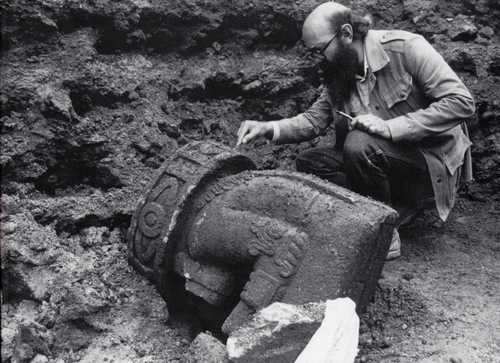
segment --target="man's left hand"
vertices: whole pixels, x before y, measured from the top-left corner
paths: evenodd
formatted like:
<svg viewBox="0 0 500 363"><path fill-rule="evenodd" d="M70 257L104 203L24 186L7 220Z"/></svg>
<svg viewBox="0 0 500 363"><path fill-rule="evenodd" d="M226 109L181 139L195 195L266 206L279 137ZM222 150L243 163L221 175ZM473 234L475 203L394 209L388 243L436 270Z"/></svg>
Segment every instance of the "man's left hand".
<svg viewBox="0 0 500 363"><path fill-rule="evenodd" d="M391 139L391 135L390 130L386 122L382 119L372 114L366 114L355 117L350 123L351 129L358 129L381 137L387 139Z"/></svg>

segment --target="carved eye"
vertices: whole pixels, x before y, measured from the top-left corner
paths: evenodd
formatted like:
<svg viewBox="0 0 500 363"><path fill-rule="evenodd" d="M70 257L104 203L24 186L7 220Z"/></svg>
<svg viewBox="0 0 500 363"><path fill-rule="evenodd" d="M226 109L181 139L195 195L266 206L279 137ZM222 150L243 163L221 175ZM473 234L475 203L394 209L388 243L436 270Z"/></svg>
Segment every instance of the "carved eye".
<svg viewBox="0 0 500 363"><path fill-rule="evenodd" d="M142 210L139 219L139 227L143 234L148 237L153 238L159 235L165 221L166 213L163 207L157 203L152 202L145 205Z"/></svg>

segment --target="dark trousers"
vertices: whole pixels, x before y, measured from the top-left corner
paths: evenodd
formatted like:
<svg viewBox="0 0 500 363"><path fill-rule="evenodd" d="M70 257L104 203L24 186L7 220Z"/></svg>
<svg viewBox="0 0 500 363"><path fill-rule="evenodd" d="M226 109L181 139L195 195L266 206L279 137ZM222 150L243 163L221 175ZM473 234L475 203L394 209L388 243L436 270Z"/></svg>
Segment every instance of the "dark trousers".
<svg viewBox="0 0 500 363"><path fill-rule="evenodd" d="M348 133L342 150L332 147L326 147L310 149L300 154L296 160L296 166L298 171L317 175L322 178L388 204L400 211L419 207L429 203L433 196L432 184L424 157L416 147L410 144L397 143L357 130L353 130Z"/></svg>

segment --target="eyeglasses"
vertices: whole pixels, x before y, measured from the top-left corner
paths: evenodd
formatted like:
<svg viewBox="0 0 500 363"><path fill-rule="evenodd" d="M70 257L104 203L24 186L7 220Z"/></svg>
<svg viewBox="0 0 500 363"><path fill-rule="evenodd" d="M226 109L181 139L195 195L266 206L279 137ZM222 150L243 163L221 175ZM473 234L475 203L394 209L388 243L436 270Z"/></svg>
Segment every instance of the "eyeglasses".
<svg viewBox="0 0 500 363"><path fill-rule="evenodd" d="M320 48L311 48L307 50L307 53L311 56L315 57L324 56L324 53L334 39L337 37L338 33L339 32L335 32L331 39L323 46Z"/></svg>

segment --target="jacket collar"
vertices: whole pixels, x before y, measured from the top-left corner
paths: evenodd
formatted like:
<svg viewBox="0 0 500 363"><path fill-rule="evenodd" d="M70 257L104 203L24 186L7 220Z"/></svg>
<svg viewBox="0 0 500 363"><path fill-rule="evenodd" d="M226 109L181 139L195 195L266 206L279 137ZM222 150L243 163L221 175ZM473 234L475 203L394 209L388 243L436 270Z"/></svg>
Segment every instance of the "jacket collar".
<svg viewBox="0 0 500 363"><path fill-rule="evenodd" d="M389 62L389 57L385 51L380 41L382 33L381 31L373 30L369 30L364 41L366 59L370 68L372 72L376 72L386 66Z"/></svg>

